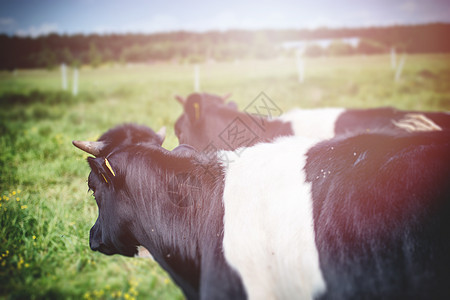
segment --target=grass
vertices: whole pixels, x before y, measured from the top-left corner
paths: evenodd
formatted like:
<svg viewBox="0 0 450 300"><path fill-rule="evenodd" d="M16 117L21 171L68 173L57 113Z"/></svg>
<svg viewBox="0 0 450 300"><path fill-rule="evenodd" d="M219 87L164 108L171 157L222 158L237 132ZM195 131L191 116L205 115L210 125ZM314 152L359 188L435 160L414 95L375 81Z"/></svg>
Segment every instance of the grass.
<svg viewBox="0 0 450 300"><path fill-rule="evenodd" d="M59 70L19 70L15 73L0 72L0 299L183 299L182 294L165 273L153 261L115 256L110 257L91 251L88 246L88 233L97 216L97 208L94 200L87 192L88 165L85 161L87 155L70 145L73 139L94 139L115 124L134 122L147 125L156 130L167 125L168 132L164 146L170 150L177 145L173 124L181 112L181 107L173 98L174 94L187 95L193 89L193 66L166 64L123 66L106 66L96 69L82 68L80 72L78 97L62 91ZM263 90L284 112L294 107L321 107L325 106L372 107L391 105L403 109L436 110L450 110L450 55L419 55L407 57L401 79L396 83L388 56L305 59L305 83L299 84L294 62L286 59L205 64L200 66L201 90L219 94L233 93L232 99L243 109Z"/></svg>

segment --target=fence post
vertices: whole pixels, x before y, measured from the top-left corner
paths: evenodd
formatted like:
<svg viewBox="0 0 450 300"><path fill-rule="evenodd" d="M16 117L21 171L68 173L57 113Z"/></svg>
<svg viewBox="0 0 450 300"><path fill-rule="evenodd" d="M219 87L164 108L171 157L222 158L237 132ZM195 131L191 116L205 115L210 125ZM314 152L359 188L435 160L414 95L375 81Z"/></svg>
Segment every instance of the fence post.
<svg viewBox="0 0 450 300"><path fill-rule="evenodd" d="M303 83L304 81L304 63L302 57L302 52L301 50L297 50L296 54L296 58L298 74L299 78L298 76L299 83Z"/></svg>
<svg viewBox="0 0 450 300"><path fill-rule="evenodd" d="M401 75L402 71L405 61L405 55L404 53L400 61L395 74L395 80L396 82L400 80Z"/></svg>
<svg viewBox="0 0 450 300"><path fill-rule="evenodd" d="M194 66L194 90L195 92L199 92L200 90L200 85L199 70L199 66L200 65L196 64Z"/></svg>
<svg viewBox="0 0 450 300"><path fill-rule="evenodd" d="M73 88L72 93L75 97L78 93L78 75L79 77L78 69L75 67L73 71Z"/></svg>
<svg viewBox="0 0 450 300"><path fill-rule="evenodd" d="M395 47L391 47L391 68L394 70L396 70L397 65L396 64L396 52Z"/></svg>
<svg viewBox="0 0 450 300"><path fill-rule="evenodd" d="M67 68L64 62L63 64L62 62L61 67L62 84L62 88L63 90L67 90Z"/></svg>

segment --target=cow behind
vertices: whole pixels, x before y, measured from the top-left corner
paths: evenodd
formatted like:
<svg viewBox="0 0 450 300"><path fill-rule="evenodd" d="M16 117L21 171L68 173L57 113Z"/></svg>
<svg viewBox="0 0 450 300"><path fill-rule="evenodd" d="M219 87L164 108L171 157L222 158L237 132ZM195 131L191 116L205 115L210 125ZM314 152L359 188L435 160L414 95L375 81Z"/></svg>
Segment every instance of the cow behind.
<svg viewBox="0 0 450 300"><path fill-rule="evenodd" d="M404 111L389 107L366 109L323 108L319 109L294 109L285 113L278 118L265 118L247 113L238 111L234 105L231 107L223 101L214 100L213 98L194 93L189 96L187 100L183 102L184 113L176 120L175 131L180 143L191 145L197 149L202 151L212 145L215 149L232 150L244 146L248 147L260 142L267 142L281 136L295 135L321 139L328 139L334 136L344 134L348 135L369 132L379 132L383 131L398 134L415 131L437 131L450 129L450 114L441 112L424 112ZM243 141L248 141L244 145L227 140L227 135L233 130L241 132L239 138Z"/></svg>
<svg viewBox="0 0 450 300"><path fill-rule="evenodd" d="M279 136L293 135L293 132L289 124L276 120L269 122L264 122L262 127L254 121L254 116L241 112L237 110L237 105L233 102L226 103L210 96L208 97L203 94L193 93L183 103L184 112L177 120L175 126L175 133L177 136L180 144L188 144L201 151L211 148L215 150L234 150L239 147L248 147L260 142L268 142ZM231 138L231 135L237 135Z"/></svg>

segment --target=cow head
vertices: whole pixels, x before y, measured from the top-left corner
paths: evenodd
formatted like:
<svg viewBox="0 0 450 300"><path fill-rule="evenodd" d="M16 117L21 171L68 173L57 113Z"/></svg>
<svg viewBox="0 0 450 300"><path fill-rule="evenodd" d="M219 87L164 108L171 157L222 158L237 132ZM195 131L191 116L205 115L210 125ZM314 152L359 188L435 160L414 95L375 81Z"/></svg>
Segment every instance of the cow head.
<svg viewBox="0 0 450 300"><path fill-rule="evenodd" d="M147 127L134 125L123 125L110 130L101 136L97 142L73 141L75 146L95 156L87 158L91 171L88 178L88 185L94 196L98 206L99 212L98 218L90 231L90 246L92 250L101 252L108 255L117 254L128 256L134 256L137 252L138 243L135 234L136 220L133 209L133 205L129 203L128 192L126 188L124 169L126 169L126 156L113 154L128 146L141 145L153 147L160 147L164 139L164 129L157 133Z"/></svg>
<svg viewBox="0 0 450 300"><path fill-rule="evenodd" d="M206 148L212 138L216 138L217 132L224 129L228 123L232 121L224 112L237 112L237 104L232 101L225 103L230 94L223 97L204 93L193 93L186 99L176 95L176 99L183 105L183 113L176 122L175 127L175 132L180 144L188 144L193 146L200 150ZM215 128L219 125L219 129Z"/></svg>
<svg viewBox="0 0 450 300"><path fill-rule="evenodd" d="M99 138L97 142L83 141L73 141L74 145L84 151L97 157L105 157L113 151L120 147L131 145L144 144L161 146L165 138L166 128L163 127L156 133L151 129L147 127L133 124L126 124L114 128L108 131Z"/></svg>

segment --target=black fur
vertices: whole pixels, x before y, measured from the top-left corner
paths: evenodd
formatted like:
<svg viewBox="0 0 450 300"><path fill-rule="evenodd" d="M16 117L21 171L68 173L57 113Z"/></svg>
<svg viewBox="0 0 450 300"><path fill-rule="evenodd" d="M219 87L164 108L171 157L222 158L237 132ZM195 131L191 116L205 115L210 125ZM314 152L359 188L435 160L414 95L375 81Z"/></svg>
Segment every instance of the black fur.
<svg viewBox="0 0 450 300"><path fill-rule="evenodd" d="M223 229L223 213L222 198L224 182L224 176L222 168L217 161L199 154L190 147L183 146L171 151L167 151L155 143L132 138L141 136L142 128L129 125L116 128L107 132L100 138L114 145L109 152L102 152L105 157L88 158L92 170L89 176L89 187L93 190L99 209L99 217L91 230L90 241L91 248L106 254L120 254L132 257L136 252L136 246L141 245L148 249L157 262L168 272L175 282L181 288L188 299L245 299L245 293L239 276L226 263L222 252ZM106 156L114 172L115 177L103 164ZM180 196L184 202L179 202Z"/></svg>
<svg viewBox="0 0 450 300"><path fill-rule="evenodd" d="M352 133L381 132L381 131L399 134L405 133L405 130L394 125L393 121L397 122L404 118L408 113L421 114L425 116L441 127L442 130L450 130L450 114L442 112L434 112L412 111L401 110L391 107L380 107L382 108L360 109L348 109L341 114L336 121L334 130L336 135Z"/></svg>
<svg viewBox="0 0 450 300"><path fill-rule="evenodd" d="M103 148L99 156L100 157L105 157L114 150L115 150L119 147L122 147L128 145L144 144L151 145L162 145L163 139L151 129L145 126L133 124L126 124L124 125L118 126L108 131L99 138L98 141L104 142L107 146Z"/></svg>
<svg viewBox="0 0 450 300"><path fill-rule="evenodd" d="M200 151L204 151L211 147L216 150L233 150L243 146L248 147L260 142L271 142L275 137L293 135L290 124L277 120L254 120L255 117L243 112L237 111L237 105L233 102L225 103L222 99L217 96L206 94L193 94L189 96L184 105L184 112L177 120L175 126L175 133L177 136L180 144L187 144L191 145ZM239 124L238 130L242 132L239 136L237 141L233 138L228 139L228 129L233 128L233 124ZM238 142L243 140L243 144Z"/></svg>
<svg viewBox="0 0 450 300"><path fill-rule="evenodd" d="M327 286L327 293L320 299L450 299L450 135L447 131L394 136L375 134L365 134L348 138L338 138L318 144L309 151L306 167L307 181L312 182L313 211L316 242L319 252L320 263Z"/></svg>

